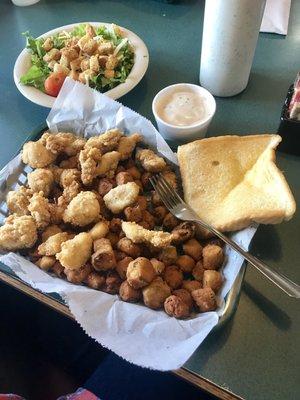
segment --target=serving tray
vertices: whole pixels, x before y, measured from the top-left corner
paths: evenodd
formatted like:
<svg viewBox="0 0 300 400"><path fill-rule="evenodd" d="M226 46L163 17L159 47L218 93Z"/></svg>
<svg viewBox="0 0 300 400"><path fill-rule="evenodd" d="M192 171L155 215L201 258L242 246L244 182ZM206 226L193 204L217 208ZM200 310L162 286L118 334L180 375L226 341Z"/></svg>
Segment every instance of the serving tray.
<svg viewBox="0 0 300 400"><path fill-rule="evenodd" d="M214 330L220 329L231 317L234 313L237 307L240 296L243 281L246 269L246 263L244 262L236 278L232 287L226 296L223 306L219 312L219 319L218 323L214 328ZM3 225L5 219L8 215L8 210L6 204L5 193L10 190L16 190L19 186L24 185L27 181L27 174L33 170L26 164L19 172L18 178L14 180L0 181L0 225ZM47 128L47 125L43 123L35 129L27 136L22 145L14 157L21 151L23 144L29 141L38 139ZM18 281L21 281L19 277L8 267L0 263L0 270L11 277L12 277ZM51 294L46 294L46 296L50 297L59 304L65 304L64 300L56 293ZM28 284L22 281L26 286L30 287ZM39 293L38 289L31 289L33 290Z"/></svg>

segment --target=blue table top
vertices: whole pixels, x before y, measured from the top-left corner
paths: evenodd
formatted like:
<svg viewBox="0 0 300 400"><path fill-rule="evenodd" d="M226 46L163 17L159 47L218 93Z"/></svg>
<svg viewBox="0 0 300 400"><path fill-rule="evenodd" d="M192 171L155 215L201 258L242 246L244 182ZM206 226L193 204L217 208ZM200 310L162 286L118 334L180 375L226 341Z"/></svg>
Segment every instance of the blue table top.
<svg viewBox="0 0 300 400"><path fill-rule="evenodd" d="M134 90L121 99L123 103L153 121L151 103L155 94L166 85L181 82L198 83L204 1L190 0L169 4L153 0L115 0L111 1L79 0L42 0L31 7L16 7L8 0L1 1L0 16L2 36L0 58L1 75L0 84L1 91L0 102L0 168L16 153L31 131L44 121L49 111L30 102L19 93L14 85L12 73L15 59L24 46L24 39L20 33L29 30L35 37L58 26L83 21L114 22L135 32L145 41L150 53L150 64L146 76ZM188 370L246 399L296 399L300 390L297 369L299 362L299 313L296 302L288 298L253 271L248 268L240 303L234 318L220 331L210 336L185 365ZM245 91L237 96L225 99L217 98L217 112L207 135L276 132L283 102L289 86L293 81L299 68L300 55L300 1L294 1L291 10L288 37L269 34L260 34L249 84ZM298 212L291 222L274 227L268 226L260 227L252 247L254 253L295 281L300 281L298 264L300 255L299 238L300 217ZM300 161L298 157L278 155L279 166L284 170L298 201L300 197L299 171Z"/></svg>

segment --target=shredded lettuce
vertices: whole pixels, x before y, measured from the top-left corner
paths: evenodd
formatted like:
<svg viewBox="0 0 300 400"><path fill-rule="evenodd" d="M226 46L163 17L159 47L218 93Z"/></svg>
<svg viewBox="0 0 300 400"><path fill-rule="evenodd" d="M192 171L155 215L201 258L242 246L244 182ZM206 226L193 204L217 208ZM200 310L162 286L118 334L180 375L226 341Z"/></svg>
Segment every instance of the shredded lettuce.
<svg viewBox="0 0 300 400"><path fill-rule="evenodd" d="M82 37L86 34L85 30L86 26L86 24L80 24L74 28L71 33L71 36L77 37L76 36Z"/></svg>

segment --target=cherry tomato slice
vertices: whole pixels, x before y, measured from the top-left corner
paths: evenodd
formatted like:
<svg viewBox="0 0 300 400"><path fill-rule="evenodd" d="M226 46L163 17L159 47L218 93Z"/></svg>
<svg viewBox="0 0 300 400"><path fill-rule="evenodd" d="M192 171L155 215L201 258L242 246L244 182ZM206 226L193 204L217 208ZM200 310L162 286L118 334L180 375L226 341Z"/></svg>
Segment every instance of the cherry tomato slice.
<svg viewBox="0 0 300 400"><path fill-rule="evenodd" d="M58 94L61 88L66 77L66 75L60 72L54 73L56 72L52 73L51 73L44 83L45 91L48 95L55 97L57 97Z"/></svg>

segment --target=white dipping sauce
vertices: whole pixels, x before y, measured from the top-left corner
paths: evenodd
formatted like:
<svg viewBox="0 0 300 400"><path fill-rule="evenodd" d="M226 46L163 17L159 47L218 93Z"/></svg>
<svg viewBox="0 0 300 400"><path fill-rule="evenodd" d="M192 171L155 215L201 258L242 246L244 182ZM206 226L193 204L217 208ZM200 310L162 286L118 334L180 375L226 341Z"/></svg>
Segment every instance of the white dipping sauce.
<svg viewBox="0 0 300 400"><path fill-rule="evenodd" d="M163 97L163 98L159 103L157 107L157 113L160 118L167 123L172 125L181 126L188 126L193 125L205 119L209 116L209 112L207 110L205 99L199 96L200 95L191 90L178 90L170 93Z"/></svg>

